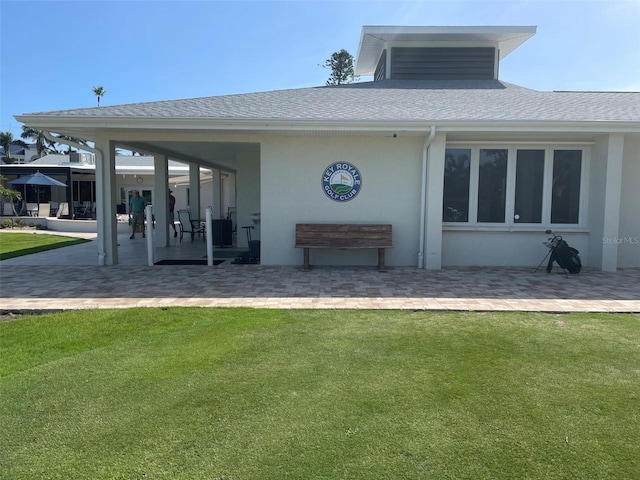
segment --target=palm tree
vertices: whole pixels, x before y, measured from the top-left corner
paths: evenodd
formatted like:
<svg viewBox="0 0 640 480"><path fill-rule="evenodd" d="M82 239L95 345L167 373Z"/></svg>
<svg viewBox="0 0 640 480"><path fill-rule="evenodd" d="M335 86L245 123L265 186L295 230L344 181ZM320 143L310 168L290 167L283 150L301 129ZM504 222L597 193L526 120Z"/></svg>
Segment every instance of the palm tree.
<svg viewBox="0 0 640 480"><path fill-rule="evenodd" d="M87 146L88 144L85 140L72 137L65 135L56 135L56 137L62 139L60 140L65 140L81 145ZM65 145L64 142L60 142L64 145L68 147L67 148L66 152L62 152L68 154L74 151L73 147Z"/></svg>
<svg viewBox="0 0 640 480"><path fill-rule="evenodd" d="M42 155L45 150L50 151L50 145L47 145L48 142L42 130L37 129L23 125L22 130L21 138L27 139L31 139L36 142L37 153L38 157L42 157Z"/></svg>
<svg viewBox="0 0 640 480"><path fill-rule="evenodd" d="M4 149L5 155L5 157L9 162L11 158L10 155L10 147L14 141L13 136L11 132L0 132L0 144Z"/></svg>
<svg viewBox="0 0 640 480"><path fill-rule="evenodd" d="M97 86L93 87L93 93L96 94L98 107L100 106L100 99L106 94L106 90L101 86Z"/></svg>

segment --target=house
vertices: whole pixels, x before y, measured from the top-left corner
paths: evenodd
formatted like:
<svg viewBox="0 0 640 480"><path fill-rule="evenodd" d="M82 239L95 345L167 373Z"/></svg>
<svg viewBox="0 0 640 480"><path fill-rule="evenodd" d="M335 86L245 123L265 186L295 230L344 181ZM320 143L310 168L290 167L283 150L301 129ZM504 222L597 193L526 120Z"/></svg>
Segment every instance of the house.
<svg viewBox="0 0 640 480"><path fill-rule="evenodd" d="M16 164L23 164L28 163L34 159L38 158L37 151L37 147L35 143L33 144L24 144L26 145L14 144L10 145L9 150L10 155L11 163ZM4 159L6 156L4 147L0 146L0 158ZM10 163L3 160L1 163Z"/></svg>
<svg viewBox="0 0 640 480"><path fill-rule="evenodd" d="M190 206L199 210L203 202L200 194L199 167L235 173L238 225L251 224L252 215L260 211L261 264L270 265L300 265L302 253L293 247L296 223L392 223L394 248L387 251L387 265L439 269L445 266L535 266L545 253L546 228L560 233L580 251L584 265L607 271L640 266L640 93L616 92L541 92L500 80L499 63L537 32L534 26L422 27L366 26L362 29L355 74L374 77L372 81L341 85L16 115L16 119L32 127L94 142L96 186L98 194L99 254L105 265L118 263L114 221L116 203L116 147L145 153L154 157L154 190L158 202L165 204L169 159L189 164ZM371 250L314 251L314 265L374 265ZM159 246L167 243L169 232L156 238Z"/></svg>
<svg viewBox="0 0 640 480"><path fill-rule="evenodd" d="M0 174L10 181L21 176L39 171L72 187L69 188L41 186L38 193L34 185L26 191L25 202L66 202L70 205L81 205L85 202L96 203L97 193L95 178L95 155L91 153L72 152L68 154L49 154L35 160L26 165L16 164L0 166ZM118 213L127 213L130 196L135 189L139 190L149 203L154 203L154 157L134 155L116 155L115 164L116 173L115 180ZM235 208L234 176L227 172L217 175L215 183L211 170L202 168L199 173L202 200L208 200L207 206L219 205L215 213L221 217L226 217ZM169 187L176 198L175 210L189 208L188 187L189 183L189 166L172 160L168 162Z"/></svg>

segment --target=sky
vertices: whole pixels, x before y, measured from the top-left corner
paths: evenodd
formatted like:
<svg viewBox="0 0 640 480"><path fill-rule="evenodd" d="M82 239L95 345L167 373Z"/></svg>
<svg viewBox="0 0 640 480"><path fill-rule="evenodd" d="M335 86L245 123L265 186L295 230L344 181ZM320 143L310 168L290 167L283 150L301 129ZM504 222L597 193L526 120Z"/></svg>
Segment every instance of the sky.
<svg viewBox="0 0 640 480"><path fill-rule="evenodd" d="M325 84L331 71L321 66L334 53L344 48L356 58L363 25L445 26L450 25L490 25L537 26L537 33L500 62L500 80L537 90L640 91L640 0L529 0L525 1L441 0L262 1L166 0L73 0L0 0L0 132L11 132L16 139L20 138L21 125L13 115L97 106L93 87L102 86L106 92L100 105L113 105L320 86ZM371 81L371 77L361 77L359 81Z"/></svg>

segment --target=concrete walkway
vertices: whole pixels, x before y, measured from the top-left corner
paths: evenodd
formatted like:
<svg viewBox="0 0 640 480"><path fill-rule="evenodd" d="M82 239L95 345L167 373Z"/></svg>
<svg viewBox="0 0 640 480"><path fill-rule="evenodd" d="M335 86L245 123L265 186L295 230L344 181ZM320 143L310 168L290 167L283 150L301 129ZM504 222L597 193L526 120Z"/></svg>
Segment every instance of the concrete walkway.
<svg viewBox="0 0 640 480"><path fill-rule="evenodd" d="M555 312L640 312L640 269L636 268L607 273L585 269L581 274L565 276L558 267L549 275L542 269L535 273L533 268L446 268L440 271L428 271L411 267L390 268L382 274L373 267L316 267L305 273L300 266L275 267L256 265L232 265L228 253L224 262L216 266L163 265L147 266L143 239L130 240L122 235L119 252L122 265L97 267L96 241L0 262L0 312L55 311L69 309L182 306L202 306L284 308L453 310L496 311L501 310ZM157 249L158 258L201 258L206 249L202 241L180 243L174 238L169 248Z"/></svg>

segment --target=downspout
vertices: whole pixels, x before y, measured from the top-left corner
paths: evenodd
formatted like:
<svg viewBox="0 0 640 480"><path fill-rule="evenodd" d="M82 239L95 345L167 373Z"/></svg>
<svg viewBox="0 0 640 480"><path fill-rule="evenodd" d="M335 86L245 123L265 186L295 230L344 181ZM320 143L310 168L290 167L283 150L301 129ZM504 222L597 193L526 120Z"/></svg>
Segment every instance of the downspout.
<svg viewBox="0 0 640 480"><path fill-rule="evenodd" d="M103 154L99 149L80 144L54 136L49 131L43 131L43 134L50 142L61 143L77 149L92 152L96 157L96 166L99 159L99 165L102 165ZM97 226L98 258L98 266L105 266L105 234L104 236L105 219L103 218L101 223L98 218L96 222ZM101 182L96 182L96 199L103 198L103 195ZM72 188L71 184L69 187Z"/></svg>
<svg viewBox="0 0 640 480"><path fill-rule="evenodd" d="M419 236L418 268L424 268L424 255L425 233L426 198L427 192L426 193L427 171L427 163L430 146L435 136L437 126L433 125L430 128L430 135L427 137L423 146L422 161L421 193L420 223Z"/></svg>

